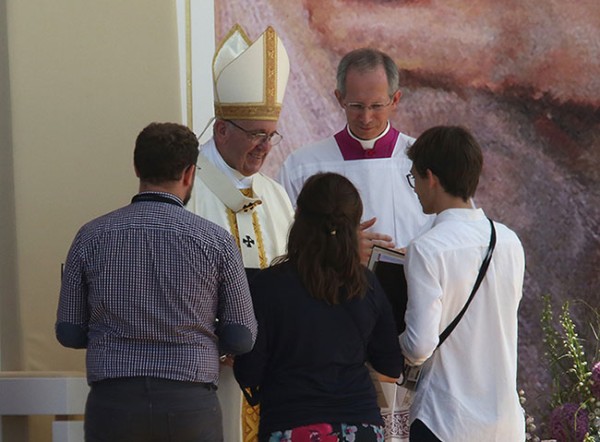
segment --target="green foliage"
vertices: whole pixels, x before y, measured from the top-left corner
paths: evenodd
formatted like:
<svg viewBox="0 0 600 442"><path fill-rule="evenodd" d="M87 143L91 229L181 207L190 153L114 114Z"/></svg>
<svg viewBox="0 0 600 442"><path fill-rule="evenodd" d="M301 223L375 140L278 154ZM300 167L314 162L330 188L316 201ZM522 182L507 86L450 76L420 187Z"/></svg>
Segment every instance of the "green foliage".
<svg viewBox="0 0 600 442"><path fill-rule="evenodd" d="M592 374L593 362L600 359L598 336L600 328L600 313L598 309L582 303L585 310L589 315L590 320L585 322L590 326L595 338L594 342L585 341L579 337L570 312L570 305L568 301L564 303L557 321L555 320L551 301L549 296L542 296L543 308L541 316L541 324L544 334L545 354L549 363L549 368L552 378L552 386L549 400L551 409L555 411L559 408L573 404L577 410L572 425L573 433L576 429L575 421L580 413L584 413L589 423L586 436L582 439L572 434L573 440L594 441L600 440L600 398L594 397ZM557 424L551 422L549 426L556 429ZM563 432L571 431L563 428Z"/></svg>
<svg viewBox="0 0 600 442"><path fill-rule="evenodd" d="M550 296L544 296L541 320L547 357L550 364L549 368L553 378L551 405L555 407L568 402L585 403L591 396L591 362L598 357L598 343L589 346L595 348L587 353L583 346L584 342L578 335L569 310L570 305L568 301L563 304L561 313L558 319L559 328L555 325ZM600 322L600 314L597 310L594 314L596 320ZM596 333L597 326L590 324Z"/></svg>

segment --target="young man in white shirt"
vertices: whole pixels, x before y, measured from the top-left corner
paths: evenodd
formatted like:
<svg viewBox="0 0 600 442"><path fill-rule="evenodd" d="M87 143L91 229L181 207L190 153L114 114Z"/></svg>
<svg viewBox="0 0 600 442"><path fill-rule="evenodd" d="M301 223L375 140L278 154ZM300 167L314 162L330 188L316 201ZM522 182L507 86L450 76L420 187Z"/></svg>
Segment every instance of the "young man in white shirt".
<svg viewBox="0 0 600 442"><path fill-rule="evenodd" d="M491 223L481 209L473 208L471 199L477 187L483 164L481 148L469 132L459 127L434 127L424 132L406 152L414 164L407 178L416 193L426 214L438 214L431 230L412 241L407 250L406 272L408 287L408 304L405 317L407 329L400 335L400 344L407 362L423 366L410 412L411 419L410 442L449 441L473 442L514 441L524 440L525 423L516 388L517 354L517 312L522 293L524 270L524 251L516 234L502 224L494 222L497 240L489 266L480 286L461 320L445 341L437 348L440 335L464 307L476 281L479 270L490 245Z"/></svg>

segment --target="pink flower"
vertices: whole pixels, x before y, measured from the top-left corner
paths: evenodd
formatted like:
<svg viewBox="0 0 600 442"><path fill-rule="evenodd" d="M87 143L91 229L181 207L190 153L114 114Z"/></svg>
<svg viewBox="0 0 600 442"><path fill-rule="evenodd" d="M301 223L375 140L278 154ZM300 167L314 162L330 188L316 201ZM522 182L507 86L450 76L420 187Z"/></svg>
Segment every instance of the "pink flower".
<svg viewBox="0 0 600 442"><path fill-rule="evenodd" d="M337 435L332 434L332 425L323 423L321 424L315 424L294 428L292 431L292 442L337 442L338 440Z"/></svg>
<svg viewBox="0 0 600 442"><path fill-rule="evenodd" d="M592 383L591 390L592 394L596 399L600 399L600 362L598 362L593 366L592 370L591 383Z"/></svg>
<svg viewBox="0 0 600 442"><path fill-rule="evenodd" d="M582 409L579 405L572 403L566 403L552 410L549 423L551 436L559 442L582 442L589 428L588 410Z"/></svg>

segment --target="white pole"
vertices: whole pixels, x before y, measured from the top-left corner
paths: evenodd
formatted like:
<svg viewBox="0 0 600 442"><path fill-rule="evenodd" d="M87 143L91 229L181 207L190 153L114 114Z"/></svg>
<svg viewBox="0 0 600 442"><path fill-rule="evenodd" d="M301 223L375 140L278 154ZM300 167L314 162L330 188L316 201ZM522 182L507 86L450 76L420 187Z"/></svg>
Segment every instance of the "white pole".
<svg viewBox="0 0 600 442"><path fill-rule="evenodd" d="M202 131L213 115L212 60L215 48L214 0L178 0L178 21L179 43L180 75L182 111L182 122L187 125L199 136ZM211 136L211 131L207 130L201 138L202 143Z"/></svg>

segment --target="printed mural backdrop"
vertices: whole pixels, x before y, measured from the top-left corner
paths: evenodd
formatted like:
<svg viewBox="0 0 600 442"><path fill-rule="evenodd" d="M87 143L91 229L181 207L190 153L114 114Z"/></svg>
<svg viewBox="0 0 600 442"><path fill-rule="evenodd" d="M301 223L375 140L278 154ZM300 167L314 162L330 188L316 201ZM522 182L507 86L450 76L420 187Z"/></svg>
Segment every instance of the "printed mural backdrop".
<svg viewBox="0 0 600 442"><path fill-rule="evenodd" d="M274 177L287 153L306 143L331 135L342 128L345 120L333 94L337 62L346 51L363 46L377 47L395 57L403 75L403 96L393 123L403 132L416 137L429 126L444 124L460 124L472 130L484 148L485 167L476 202L492 217L512 227L519 235L527 252L526 292L520 309L519 385L526 390L529 405L536 414L545 414L549 377L544 359L540 323L541 295L549 293L557 307L567 298L583 298L594 307L600 305L600 13L596 0L562 1L509 0L501 2L490 0L220 0L216 4L216 36L218 42L235 22L244 27L253 40L270 24L276 28L289 52L292 70L279 127L285 141L272 152L264 171ZM574 313L581 335L590 341L595 338L584 322L584 308Z"/></svg>

